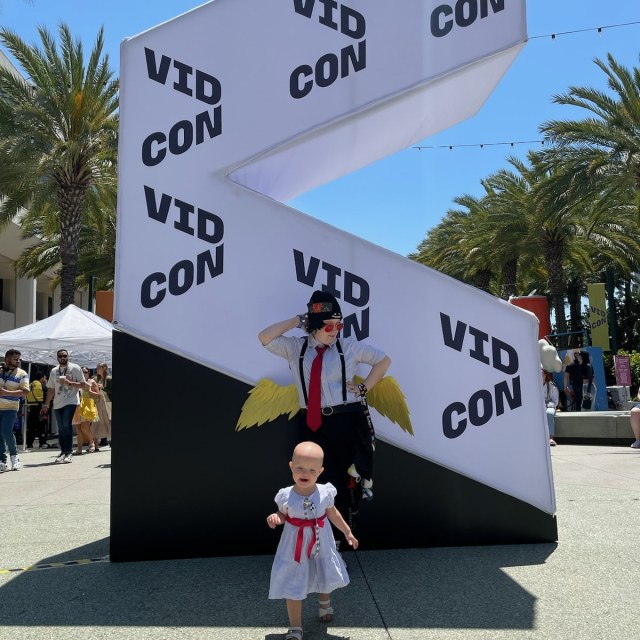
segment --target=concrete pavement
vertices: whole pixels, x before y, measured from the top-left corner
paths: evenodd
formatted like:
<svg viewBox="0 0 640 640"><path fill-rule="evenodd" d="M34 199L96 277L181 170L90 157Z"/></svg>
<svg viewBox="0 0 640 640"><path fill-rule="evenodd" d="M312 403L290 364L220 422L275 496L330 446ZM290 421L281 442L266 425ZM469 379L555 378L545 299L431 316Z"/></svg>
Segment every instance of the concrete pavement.
<svg viewBox="0 0 640 640"><path fill-rule="evenodd" d="M352 583L334 594L335 621L327 626L317 621L314 600L304 604L305 640L434 640L626 640L639 636L640 556L636 547L640 528L640 451L624 446L560 445L552 450L560 541L555 544L346 552ZM0 640L54 639L229 640L244 639L282 640L287 624L284 602L267 600L271 556L241 557L112 564L108 561L110 449L83 455L67 465L54 465L57 449L21 454L24 469L0 475ZM262 514L256 514L256 527L263 523Z"/></svg>

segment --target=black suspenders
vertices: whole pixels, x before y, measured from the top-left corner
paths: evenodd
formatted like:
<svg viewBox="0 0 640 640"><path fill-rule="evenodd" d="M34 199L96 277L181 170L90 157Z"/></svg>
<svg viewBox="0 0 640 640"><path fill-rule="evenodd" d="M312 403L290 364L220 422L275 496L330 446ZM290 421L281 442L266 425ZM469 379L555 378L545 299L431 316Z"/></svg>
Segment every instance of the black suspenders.
<svg viewBox="0 0 640 640"><path fill-rule="evenodd" d="M308 406L308 398L305 380L304 376L303 363L304 356L308 346L308 337L304 338L299 358L299 371L305 406ZM347 404L346 387L346 370L345 359L339 338L336 341L336 345L339 355L341 363L342 381L342 395L343 403Z"/></svg>

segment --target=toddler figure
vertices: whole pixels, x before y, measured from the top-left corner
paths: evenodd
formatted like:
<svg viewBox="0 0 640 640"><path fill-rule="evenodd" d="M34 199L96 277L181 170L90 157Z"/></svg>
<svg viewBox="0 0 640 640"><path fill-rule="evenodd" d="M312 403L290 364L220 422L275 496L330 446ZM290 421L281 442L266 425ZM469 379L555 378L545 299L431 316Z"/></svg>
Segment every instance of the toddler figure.
<svg viewBox="0 0 640 640"><path fill-rule="evenodd" d="M268 515L267 523L272 529L279 525L285 525L272 566L269 599L286 599L290 626L285 640L302 640L302 602L309 593L319 593L319 617L322 622L329 622L334 618L329 596L333 590L348 585L349 579L345 564L337 551L331 527L326 519L344 534L349 544L356 550L359 544L344 519L334 505L336 490L333 485L315 483L323 470L324 453L320 446L311 442L302 442L296 446L289 464L295 485L280 490L275 498L279 511Z"/></svg>

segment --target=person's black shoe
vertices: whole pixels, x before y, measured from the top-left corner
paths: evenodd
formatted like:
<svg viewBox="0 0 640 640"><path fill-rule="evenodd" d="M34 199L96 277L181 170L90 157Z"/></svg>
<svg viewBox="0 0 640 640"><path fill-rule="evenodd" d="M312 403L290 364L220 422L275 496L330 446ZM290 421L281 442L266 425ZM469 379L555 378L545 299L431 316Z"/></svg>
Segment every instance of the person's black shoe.
<svg viewBox="0 0 640 640"><path fill-rule="evenodd" d="M99 446L102 447L107 446L108 443L107 438L102 438L99 443Z"/></svg>

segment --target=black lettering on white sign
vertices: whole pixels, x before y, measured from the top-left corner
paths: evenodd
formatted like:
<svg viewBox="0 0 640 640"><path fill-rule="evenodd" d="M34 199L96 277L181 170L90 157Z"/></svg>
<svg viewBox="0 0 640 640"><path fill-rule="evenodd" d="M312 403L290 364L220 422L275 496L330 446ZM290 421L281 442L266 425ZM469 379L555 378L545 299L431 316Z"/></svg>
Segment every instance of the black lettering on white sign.
<svg viewBox="0 0 640 640"><path fill-rule="evenodd" d="M448 438L453 439L463 434L469 423L474 426L484 426L494 417L504 414L507 404L510 410L514 410L522 406L522 398L520 376L516 376L493 385L493 389L478 389L465 401L457 400L449 404L444 410L442 416L442 424L443 434ZM471 338L472 344L468 352L469 357L510 376L516 374L519 368L518 354L512 346L496 337L458 320L454 329L451 317L440 312L443 341L446 346L460 353L463 352L467 335Z"/></svg>
<svg viewBox="0 0 640 640"><path fill-rule="evenodd" d="M315 9L317 9L318 23L360 42L343 47L339 53L329 52L319 57L315 64L305 63L295 68L290 75L289 90L291 97L298 99L306 97L316 85L321 88L329 87L339 79L347 78L350 74L366 69L366 20L361 13L350 7L332 0L293 0L294 11L308 19L313 19Z"/></svg>
<svg viewBox="0 0 640 640"><path fill-rule="evenodd" d="M222 107L220 103L222 96L221 83L214 76L178 60L173 60L165 55L161 55L159 61L154 50L144 47L148 78L165 86L169 82L170 71L173 69L175 78L171 85L172 89L197 100L207 105L207 109L188 118L182 119L168 127L166 131L158 131L150 133L143 141L141 151L142 162L147 166L157 166L167 157L167 153L177 155L185 153L195 145L199 145L222 134Z"/></svg>
<svg viewBox="0 0 640 640"><path fill-rule="evenodd" d="M297 281L306 285L313 289L319 289L331 293L335 297L361 309L360 313L355 313L344 316L343 320L345 325L342 332L346 338L353 334L359 341L369 337L369 311L370 287L368 282L362 277L316 257L310 256L306 265L304 255L300 250L293 249L295 274Z"/></svg>

